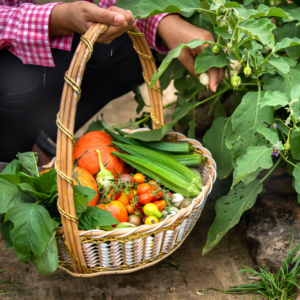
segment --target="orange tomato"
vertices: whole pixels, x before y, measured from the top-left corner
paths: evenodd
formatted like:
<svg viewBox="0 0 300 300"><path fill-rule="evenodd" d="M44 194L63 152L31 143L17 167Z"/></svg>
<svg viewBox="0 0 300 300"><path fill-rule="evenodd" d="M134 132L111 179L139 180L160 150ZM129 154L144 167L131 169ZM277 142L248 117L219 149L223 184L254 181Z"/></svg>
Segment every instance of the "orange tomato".
<svg viewBox="0 0 300 300"><path fill-rule="evenodd" d="M116 200L118 201L125 205L128 205L129 203L128 195L124 192L122 192L121 196Z"/></svg>
<svg viewBox="0 0 300 300"><path fill-rule="evenodd" d="M113 201L108 204L104 205L104 209L100 204L98 207L107 211L112 212L111 216L115 217L120 223L123 222L127 222L128 220L128 213L125 206L121 202L117 201Z"/></svg>
<svg viewBox="0 0 300 300"><path fill-rule="evenodd" d="M137 187L137 194L140 195L151 190L151 186L147 183L141 183L143 184L139 184Z"/></svg>
<svg viewBox="0 0 300 300"><path fill-rule="evenodd" d="M145 205L150 202L152 201L153 197L153 195L151 191L147 191L149 192L144 193L140 195L139 194L139 198L138 200L140 204Z"/></svg>
<svg viewBox="0 0 300 300"><path fill-rule="evenodd" d="M165 206L166 208L167 204L165 200L161 200L157 201L153 201L152 203L156 205L157 206L159 211L162 211L164 208Z"/></svg>
<svg viewBox="0 0 300 300"><path fill-rule="evenodd" d="M145 178L143 174L137 173L133 176L134 181L138 184L140 184L144 182L145 180Z"/></svg>
<svg viewBox="0 0 300 300"><path fill-rule="evenodd" d="M132 214L134 211L134 207L130 204L129 204L125 205L125 206L129 214Z"/></svg>
<svg viewBox="0 0 300 300"><path fill-rule="evenodd" d="M134 196L137 195L137 191L135 190L131 190L130 195L129 193L128 199L129 201L133 200Z"/></svg>

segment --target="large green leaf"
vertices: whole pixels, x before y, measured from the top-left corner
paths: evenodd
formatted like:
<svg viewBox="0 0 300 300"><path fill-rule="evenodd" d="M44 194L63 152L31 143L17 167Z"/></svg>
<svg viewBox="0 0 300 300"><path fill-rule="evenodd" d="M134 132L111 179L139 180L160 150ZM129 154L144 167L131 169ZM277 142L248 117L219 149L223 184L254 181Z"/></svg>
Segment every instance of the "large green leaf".
<svg viewBox="0 0 300 300"><path fill-rule="evenodd" d="M258 92L249 92L243 97L242 101L233 114L231 118L233 131L227 138L225 143L227 147L231 150L233 157L233 163L235 167L237 158L247 153L248 147L253 146L262 146L268 143L262 134L257 133L257 127L264 127L264 123L271 124L273 121L273 107L265 106L259 109L260 96Z"/></svg>
<svg viewBox="0 0 300 300"><path fill-rule="evenodd" d="M295 179L294 184L295 189L298 194L300 194L300 163L297 163L295 169L294 167L293 175Z"/></svg>
<svg viewBox="0 0 300 300"><path fill-rule="evenodd" d="M198 0L187 0L183 1L177 0L166 0L162 1L158 0L119 0L116 4L116 6L127 10L131 10L135 18L145 18L159 14L164 13L172 13L183 12L190 13L197 9L197 10L201 10Z"/></svg>
<svg viewBox="0 0 300 300"><path fill-rule="evenodd" d="M261 43L270 47L274 47L274 37L272 33L272 32L276 27L276 25L272 23L269 19L265 18L263 18L258 20L254 19L249 19L251 20L246 21L236 27L243 31L246 35L254 36L256 40L260 41Z"/></svg>
<svg viewBox="0 0 300 300"><path fill-rule="evenodd" d="M298 46L300 45L300 39L296 37L292 38L285 38L283 39L275 45L273 52L276 52L285 49L289 47Z"/></svg>
<svg viewBox="0 0 300 300"><path fill-rule="evenodd" d="M19 161L24 168L31 173L31 175L35 177L39 177L39 173L37 165L38 155L38 153L32 152L26 152L24 153L18 153L17 156L19 160Z"/></svg>
<svg viewBox="0 0 300 300"><path fill-rule="evenodd" d="M219 179L222 179L228 176L231 172L233 168L232 161L232 156L230 150L226 147L225 142L226 137L229 135L232 130L231 120L230 118L220 117L214 121L212 126L205 134L203 138L204 145L211 151L213 157L216 162L217 166L217 174Z"/></svg>
<svg viewBox="0 0 300 300"><path fill-rule="evenodd" d="M96 191L93 190L93 189L83 186L76 185L75 187L74 185L74 199L76 214L77 218L80 218L81 214L87 209L87 205L96 195Z"/></svg>
<svg viewBox="0 0 300 300"><path fill-rule="evenodd" d="M295 25L295 23L288 23L286 24L285 24L280 32L279 37L280 42L278 44L280 45L275 48L276 50L277 51L283 47L283 46L288 46L288 47L284 48L289 57L293 58L294 59L298 59L300 55L300 46L295 45L295 41L297 41L300 37L300 27ZM286 43L288 37L293 40L292 44L294 44L294 46L289 48L287 41Z"/></svg>
<svg viewBox="0 0 300 300"><path fill-rule="evenodd" d="M205 254L218 244L227 231L238 223L243 213L254 205L258 194L262 191L263 186L259 180L255 180L248 185L246 185L242 182L229 191L228 196L221 197L216 203L215 208L217 215L209 231L206 245L203 250L203 254Z"/></svg>
<svg viewBox="0 0 300 300"><path fill-rule="evenodd" d="M6 174L0 174L0 215L5 213L12 207L18 204L25 202L31 202L32 198L27 194L22 191L18 188L18 184L20 183L20 175Z"/></svg>
<svg viewBox="0 0 300 300"><path fill-rule="evenodd" d="M168 54L164 59L160 65L159 69L154 73L150 84L149 89L151 89L156 82L162 75L165 71L172 61L174 59L178 57L183 49L188 47L191 49L193 49L205 43L205 41L201 41L199 38L191 41L186 44L181 44L176 47L172 50L168 52Z"/></svg>
<svg viewBox="0 0 300 300"><path fill-rule="evenodd" d="M271 156L273 150L264 146L256 147L251 145L248 149L246 154L242 156L237 159L237 167L233 173L233 186L243 180L252 173L257 171L259 168L263 169L267 169L271 168L273 164ZM249 178L247 178L247 184L249 184Z"/></svg>
<svg viewBox="0 0 300 300"><path fill-rule="evenodd" d="M291 68L289 73L288 74L284 74L280 72L278 72L283 78L284 79L283 84L283 91L287 96L290 101L292 99L291 96L290 96L293 89L296 85L300 85L300 72L296 70ZM298 103L296 106L297 107ZM298 110L297 108L296 110Z"/></svg>
<svg viewBox="0 0 300 300"><path fill-rule="evenodd" d="M290 71L290 66L283 58L279 56L278 57L270 56L272 57L265 61L267 61L267 62L276 68L280 71L286 74Z"/></svg>
<svg viewBox="0 0 300 300"><path fill-rule="evenodd" d="M147 131L141 131L130 134L126 134L125 137L129 137L135 139L137 139L143 141L157 141L161 140L172 127L191 110L200 103L196 102L185 102L173 115L173 119L171 123L169 123L158 129Z"/></svg>
<svg viewBox="0 0 300 300"><path fill-rule="evenodd" d="M48 211L42 206L35 203L21 203L10 208L5 215L5 221L10 220L14 224L14 228L10 232L14 246L14 250L21 261L28 264L32 251L36 257L41 258L52 235L54 230L58 225L58 223L51 219Z"/></svg>
<svg viewBox="0 0 300 300"><path fill-rule="evenodd" d="M83 212L79 220L79 228L80 228L84 230L89 230L96 229L97 227L114 225L119 223L117 219L116 218L111 216L112 213L96 207L90 206L88 206L86 211Z"/></svg>
<svg viewBox="0 0 300 300"><path fill-rule="evenodd" d="M22 170L22 166L18 160L16 159L15 159L9 163L4 169L1 173L2 174L19 174Z"/></svg>
<svg viewBox="0 0 300 300"><path fill-rule="evenodd" d="M257 132L261 134L273 145L279 142L279 137L277 132L275 129L274 131L269 128L261 126L258 126L257 128Z"/></svg>
<svg viewBox="0 0 300 300"><path fill-rule="evenodd" d="M6 249L9 249L13 247L13 244L11 240L10 233L10 225L13 224L9 221L8 221L4 223L4 217L0 217L0 232L5 243L6 247Z"/></svg>
<svg viewBox="0 0 300 300"><path fill-rule="evenodd" d="M43 253L41 257L37 257L33 254L31 255L30 260L34 265L39 274L46 275L47 275L55 271L58 267L58 252L56 240L55 236L55 232L53 232L52 236L49 241L44 252Z"/></svg>
<svg viewBox="0 0 300 300"><path fill-rule="evenodd" d="M229 67L229 62L226 57L223 51L221 51L217 54L213 54L212 51L211 47L206 47L201 54L198 55L195 62L195 71L197 74L205 72L210 68L214 67L221 68L227 66Z"/></svg>
<svg viewBox="0 0 300 300"><path fill-rule="evenodd" d="M293 158L297 160L300 160L300 132L299 132L296 130L294 130L291 137L290 148Z"/></svg>
<svg viewBox="0 0 300 300"><path fill-rule="evenodd" d="M287 98L286 94L283 93L279 91L273 91L267 90L264 95L261 99L259 105L260 109L261 108L267 105L268 106L274 106L272 107L278 106L285 107L289 102Z"/></svg>

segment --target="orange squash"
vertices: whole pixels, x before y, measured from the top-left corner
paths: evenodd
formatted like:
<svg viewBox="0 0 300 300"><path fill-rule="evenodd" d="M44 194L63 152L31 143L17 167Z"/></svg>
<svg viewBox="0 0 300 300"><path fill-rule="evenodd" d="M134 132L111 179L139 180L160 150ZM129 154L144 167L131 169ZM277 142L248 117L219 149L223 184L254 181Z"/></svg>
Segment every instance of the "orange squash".
<svg viewBox="0 0 300 300"><path fill-rule="evenodd" d="M88 187L96 191L96 195L88 204L88 206L97 206L99 203L99 196L98 189L96 181L92 175L87 171L84 169L79 167L75 167L74 169L73 167L73 179L74 185L79 185L83 186Z"/></svg>
<svg viewBox="0 0 300 300"><path fill-rule="evenodd" d="M100 151L102 159L104 165L107 170L111 171L115 178L118 178L117 173L120 175L124 174L125 172L124 162L120 159L112 154L110 153L113 151L119 152L114 146L111 142L112 138L106 133L102 131L92 131L85 134L79 139L74 148L73 153L73 164L77 163L78 166L83 168L87 171L94 176L99 172L99 159L96 150Z"/></svg>

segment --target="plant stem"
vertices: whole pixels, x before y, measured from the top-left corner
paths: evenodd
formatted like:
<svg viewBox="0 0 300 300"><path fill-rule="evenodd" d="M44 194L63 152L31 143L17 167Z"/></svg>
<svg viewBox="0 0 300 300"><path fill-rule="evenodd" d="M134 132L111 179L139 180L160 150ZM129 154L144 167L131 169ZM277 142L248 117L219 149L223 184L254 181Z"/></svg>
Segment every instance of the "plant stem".
<svg viewBox="0 0 300 300"><path fill-rule="evenodd" d="M257 72L257 74L259 74L264 73L275 69L277 68L274 67L267 69Z"/></svg>
<svg viewBox="0 0 300 300"><path fill-rule="evenodd" d="M136 123L136 125L138 125L146 121L151 117L149 116L147 117L146 117L134 123ZM125 125L124 125L117 127L119 129L126 128L131 126L131 124L127 124Z"/></svg>
<svg viewBox="0 0 300 300"><path fill-rule="evenodd" d="M241 83L240 86L246 86L255 85L255 86L258 84L254 83Z"/></svg>
<svg viewBox="0 0 300 300"><path fill-rule="evenodd" d="M239 53L238 37L238 29L236 29L235 32L235 55L237 59L238 59L241 64L242 62L243 67L245 67L244 61L241 60Z"/></svg>
<svg viewBox="0 0 300 300"><path fill-rule="evenodd" d="M163 105L163 109L165 109L177 103L177 99L176 101L174 101L164 106Z"/></svg>
<svg viewBox="0 0 300 300"><path fill-rule="evenodd" d="M281 153L279 153L282 159L291 165L295 167L298 167L296 165L291 162L280 152Z"/></svg>
<svg viewBox="0 0 300 300"><path fill-rule="evenodd" d="M208 101L209 101L214 98L220 95L221 95L228 90L230 89L228 88L224 89L224 90L219 92L208 98L198 103L195 107L196 107Z"/></svg>
<svg viewBox="0 0 300 300"><path fill-rule="evenodd" d="M259 183L262 183L268 176L269 178L269 176L275 169L281 161L282 159L282 157L280 157L277 161L265 176L261 179ZM281 156L281 153L280 154Z"/></svg>

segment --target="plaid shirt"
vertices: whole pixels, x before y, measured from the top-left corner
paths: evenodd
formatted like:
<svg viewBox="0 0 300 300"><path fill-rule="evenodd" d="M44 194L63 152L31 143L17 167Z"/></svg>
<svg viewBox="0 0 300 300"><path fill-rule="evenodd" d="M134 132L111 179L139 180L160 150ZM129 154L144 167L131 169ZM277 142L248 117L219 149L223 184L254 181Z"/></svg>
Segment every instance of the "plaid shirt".
<svg viewBox="0 0 300 300"><path fill-rule="evenodd" d="M12 53L21 59L24 64L29 64L47 66L51 67L55 66L52 56L51 48L53 48L70 51L72 42L73 35L61 36L53 37L49 38L49 30L48 25L51 12L54 6L61 3L51 3L43 5L35 5L35 0L0 0L0 50L6 48ZM162 53L167 53L167 48L156 39L156 33L159 22L166 14L162 14L144 19L137 19L137 27L144 33L147 41L151 47ZM107 8L114 5L117 0L100 0L99 6L103 8ZM87 0L89 3L93 0Z"/></svg>

